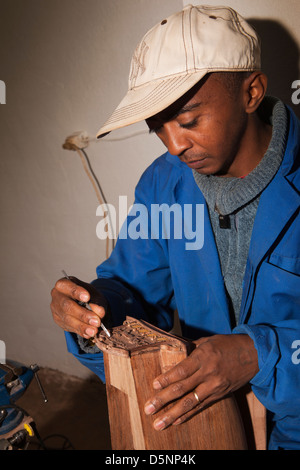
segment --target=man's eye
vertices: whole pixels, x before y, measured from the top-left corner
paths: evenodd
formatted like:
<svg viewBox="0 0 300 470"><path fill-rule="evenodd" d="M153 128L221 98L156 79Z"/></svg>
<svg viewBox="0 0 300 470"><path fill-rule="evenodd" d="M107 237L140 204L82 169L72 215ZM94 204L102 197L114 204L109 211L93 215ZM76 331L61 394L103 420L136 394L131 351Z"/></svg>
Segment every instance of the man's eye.
<svg viewBox="0 0 300 470"><path fill-rule="evenodd" d="M181 127L185 129L191 129L195 127L196 127L197 123L198 123L197 119L194 119L194 120L187 123L184 123L180 124Z"/></svg>

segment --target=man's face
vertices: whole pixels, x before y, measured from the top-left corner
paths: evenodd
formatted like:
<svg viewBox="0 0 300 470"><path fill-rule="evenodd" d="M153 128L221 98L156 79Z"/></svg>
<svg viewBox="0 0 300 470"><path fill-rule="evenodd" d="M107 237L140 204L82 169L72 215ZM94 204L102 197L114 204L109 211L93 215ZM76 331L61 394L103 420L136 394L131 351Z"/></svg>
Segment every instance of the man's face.
<svg viewBox="0 0 300 470"><path fill-rule="evenodd" d="M201 82L201 86L193 89L182 98L165 110L146 120L150 131L156 133L172 155L177 155L180 160L199 173L207 175L214 174L226 176L243 176L234 174L235 163L237 159L241 158L241 152L247 121L247 114L243 106L243 95L242 88L232 96L227 90L223 80L214 73Z"/></svg>

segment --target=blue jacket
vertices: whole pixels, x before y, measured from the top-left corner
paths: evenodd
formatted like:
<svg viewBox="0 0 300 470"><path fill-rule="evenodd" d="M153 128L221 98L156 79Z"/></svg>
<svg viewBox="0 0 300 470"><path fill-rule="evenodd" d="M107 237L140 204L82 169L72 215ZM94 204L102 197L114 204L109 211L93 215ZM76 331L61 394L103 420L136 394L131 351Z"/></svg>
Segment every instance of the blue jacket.
<svg viewBox="0 0 300 470"><path fill-rule="evenodd" d="M150 204L189 205L203 207L202 229L205 243L198 249L186 249L191 240L190 235L177 238L173 236L156 238L152 232L144 237L145 224L141 224L141 237L136 239L118 239L115 249L110 258L97 268L98 279L92 283L105 294L109 302L114 324L121 324L127 315L143 318L167 330L172 328L173 310L177 309L184 337L195 339L205 335L238 333L247 334L253 339L259 357L259 372L251 381L252 389L257 397L269 411L272 419L269 449L300 449L300 252L299 196L300 182L299 164L300 150L300 122L289 109L289 133L283 161L278 172L261 196L254 224L244 280L239 326L232 326L217 250L205 200L195 181L191 170L177 158L167 153L156 160L143 174L136 189L135 203L145 205L151 214ZM80 349L73 334L66 333L69 351L104 380L102 358L101 354L85 354ZM128 215L127 226L134 220L134 215Z"/></svg>

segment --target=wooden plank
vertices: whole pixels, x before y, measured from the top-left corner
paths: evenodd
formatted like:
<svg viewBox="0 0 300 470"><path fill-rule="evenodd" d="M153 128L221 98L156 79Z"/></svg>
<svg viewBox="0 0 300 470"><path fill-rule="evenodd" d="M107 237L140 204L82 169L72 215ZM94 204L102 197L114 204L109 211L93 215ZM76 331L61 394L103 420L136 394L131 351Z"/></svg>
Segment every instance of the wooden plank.
<svg viewBox="0 0 300 470"><path fill-rule="evenodd" d="M103 337L96 342L104 354L107 383L108 406L112 439L112 448L116 450L129 449L170 450L242 450L248 448L238 407L235 398L231 395L219 401L199 412L188 421L177 426L171 426L164 430L159 432L153 429L153 421L159 414L155 416L147 416L144 412L144 404L153 393L152 382L156 376L172 367L186 357L190 346L185 340L163 332L145 323L129 318L124 326L113 329L111 338Z"/></svg>
<svg viewBox="0 0 300 470"><path fill-rule="evenodd" d="M255 449L258 450L267 450L267 430L266 409L256 397L253 392L254 391L249 391L246 395L248 405L250 413L253 428Z"/></svg>
<svg viewBox="0 0 300 470"><path fill-rule="evenodd" d="M126 450L136 449L137 450L145 450L145 445L139 410L137 406L137 396L129 357L114 355L106 356L105 361L107 380L107 393L109 416L112 445L113 449Z"/></svg>
<svg viewBox="0 0 300 470"><path fill-rule="evenodd" d="M229 396L208 407L197 414L188 421L177 426L171 426L160 432L153 429L153 422L161 413L151 416L146 416L143 410L145 403L153 393L152 384L154 378L161 373L158 357L151 352L133 356L131 361L137 390L138 404L140 412L145 440L145 445L146 449L164 450L242 450L247 449L247 445L239 410L233 396Z"/></svg>

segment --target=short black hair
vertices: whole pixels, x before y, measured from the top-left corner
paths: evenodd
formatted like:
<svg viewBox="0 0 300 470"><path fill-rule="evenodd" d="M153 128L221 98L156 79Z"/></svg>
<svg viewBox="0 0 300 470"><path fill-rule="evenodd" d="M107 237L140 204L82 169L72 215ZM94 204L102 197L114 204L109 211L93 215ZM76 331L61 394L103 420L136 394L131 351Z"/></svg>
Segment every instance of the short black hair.
<svg viewBox="0 0 300 470"><path fill-rule="evenodd" d="M231 98L235 98L238 92L239 91L244 80L250 76L252 72L250 71L244 71L240 72L232 71L222 71L220 72L213 72L222 82L225 86L226 89L228 93Z"/></svg>

